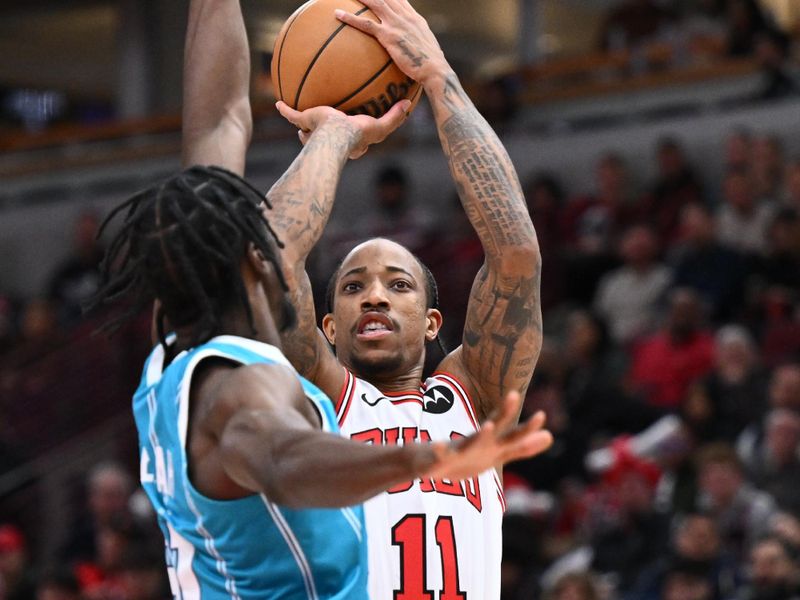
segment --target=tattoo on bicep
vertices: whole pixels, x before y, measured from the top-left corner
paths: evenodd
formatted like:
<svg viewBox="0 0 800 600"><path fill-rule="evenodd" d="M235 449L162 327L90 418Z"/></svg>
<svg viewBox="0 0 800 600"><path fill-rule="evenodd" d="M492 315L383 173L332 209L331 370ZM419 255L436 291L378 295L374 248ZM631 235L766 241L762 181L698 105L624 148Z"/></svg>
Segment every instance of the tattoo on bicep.
<svg viewBox="0 0 800 600"><path fill-rule="evenodd" d="M531 354L539 351L535 340L541 340L542 330L540 299L540 268L537 264L533 275L502 278L498 275L485 273L477 279L470 300L470 310L464 332L464 344L471 363L481 365L481 371L494 379L491 386L497 385L502 395L514 381L531 376L536 358Z"/></svg>

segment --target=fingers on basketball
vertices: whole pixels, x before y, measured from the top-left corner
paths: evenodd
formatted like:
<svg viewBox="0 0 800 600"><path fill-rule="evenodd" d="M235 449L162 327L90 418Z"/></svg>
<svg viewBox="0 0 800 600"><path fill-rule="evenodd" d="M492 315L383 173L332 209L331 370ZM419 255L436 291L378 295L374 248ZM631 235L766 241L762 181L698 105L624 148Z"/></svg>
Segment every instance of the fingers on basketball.
<svg viewBox="0 0 800 600"><path fill-rule="evenodd" d="M385 113L398 99L411 98L416 102L421 94L421 87L407 76L393 61L386 50L373 34L379 32L382 37L390 36L381 26L375 13L369 9L370 4L378 6L374 0L367 0L366 6L354 0L314 0L306 3L291 15L278 34L273 52L271 72L277 98L283 100L291 107L301 110L317 106L329 106L349 114L366 114L377 117ZM384 12L388 17L390 6L383 4Z"/></svg>

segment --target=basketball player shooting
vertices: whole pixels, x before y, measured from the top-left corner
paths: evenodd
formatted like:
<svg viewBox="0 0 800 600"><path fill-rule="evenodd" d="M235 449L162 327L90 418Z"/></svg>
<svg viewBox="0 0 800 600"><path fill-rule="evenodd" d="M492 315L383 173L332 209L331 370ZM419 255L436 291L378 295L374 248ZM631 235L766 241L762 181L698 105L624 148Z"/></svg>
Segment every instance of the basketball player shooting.
<svg viewBox="0 0 800 600"><path fill-rule="evenodd" d="M537 239L514 167L497 136L470 101L427 24L406 0L361 0L380 19L379 23L343 12L335 14L341 21L377 38L403 72L422 85L432 107L440 140L464 208L482 243L486 259L472 286L462 344L442 360L435 374L420 386L427 341L435 340L442 322L434 281L428 269L404 247L384 239L368 240L351 251L331 278L322 335L316 334L311 290L302 268L331 209L332 197L318 186L306 188L312 208L297 195L286 199L288 182L279 182L271 191L287 245L284 253L295 304L301 316L296 329L283 337L287 354L298 369L334 399L342 433L371 444L394 444L426 439L443 440L470 434L500 408L500 400L512 390L525 394L541 348L542 330L539 289L541 262ZM469 481L417 479L394 488L366 503L371 599L430 598L490 600L499 598L503 499L498 473L491 471ZM311 128L305 115L280 104L280 112L303 131Z"/></svg>
<svg viewBox="0 0 800 600"><path fill-rule="evenodd" d="M465 440L375 448L340 437L332 404L316 386L298 375L281 352L279 332L297 323L280 260L281 243L272 225L269 201L232 170L242 171L251 121L247 92L250 65L238 0L196 0L192 2L187 40L186 90L187 146L220 166L194 166L138 194L115 209L106 221L122 218L102 265L102 285L89 308L127 298L127 308L109 326L114 327L154 303L158 343L148 358L132 405L139 435L141 483L155 509L165 540L165 555L174 597L188 599L368 599L362 508L357 504L377 493L416 478L461 480L501 462L536 453L551 442L540 418L520 427L514 423L519 397L512 395L503 412L486 428ZM403 104L380 119L349 117L327 108L307 113L315 130L294 166L323 158L338 165L384 138L403 121ZM228 79L221 104L205 94L213 75ZM199 157L189 150L188 160Z"/></svg>

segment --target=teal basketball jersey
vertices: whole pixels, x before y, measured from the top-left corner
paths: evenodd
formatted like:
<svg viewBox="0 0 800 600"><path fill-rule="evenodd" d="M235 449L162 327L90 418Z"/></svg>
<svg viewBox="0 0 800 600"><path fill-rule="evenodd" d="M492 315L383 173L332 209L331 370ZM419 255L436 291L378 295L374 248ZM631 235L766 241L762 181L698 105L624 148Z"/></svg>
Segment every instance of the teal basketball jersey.
<svg viewBox="0 0 800 600"><path fill-rule="evenodd" d="M264 496L255 494L241 499L224 501L208 498L194 488L189 478L186 443L191 379L196 366L206 358L219 357L245 365L256 363L278 363L291 368L282 353L275 347L252 340L233 336L219 336L200 346L181 353L164 369L164 347L156 347L146 361L141 382L134 396L133 407L140 445L140 476L143 487L154 507L165 539L166 562L173 594L179 600L314 599L366 600L367 565L364 520L361 506L338 509L313 509L293 510L277 505ZM325 432L338 433L338 427L331 403L318 388L298 375L307 397L319 413Z"/></svg>

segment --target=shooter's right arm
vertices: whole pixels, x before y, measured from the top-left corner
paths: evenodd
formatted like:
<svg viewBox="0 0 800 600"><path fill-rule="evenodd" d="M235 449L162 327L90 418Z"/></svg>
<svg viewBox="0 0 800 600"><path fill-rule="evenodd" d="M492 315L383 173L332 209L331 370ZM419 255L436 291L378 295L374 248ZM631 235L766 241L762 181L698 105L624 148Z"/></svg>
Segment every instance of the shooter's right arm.
<svg viewBox="0 0 800 600"><path fill-rule="evenodd" d="M286 172L273 186L266 196L272 205L269 216L270 222L285 246L282 252L284 274L287 279L291 300L298 315L297 326L281 333L282 350L299 372L322 388L329 396L338 394L344 379L344 372L317 326L311 286L306 270L306 259L320 238L331 212L340 175L347 159L360 157L370 145L381 141L404 122L409 101L401 101L379 120L362 115L350 117L329 107L319 107L300 112L295 111L282 103L277 104L281 114L297 127L305 147Z"/></svg>
<svg viewBox="0 0 800 600"><path fill-rule="evenodd" d="M411 444L404 446L373 446L320 431L304 411L307 402L297 377L287 368L274 365L252 365L233 370L225 382L223 395L217 405L230 414L218 434L221 461L227 476L245 490L264 494L272 501L288 507L337 507L357 504L397 484L422 477L445 478L452 481L472 477L498 464L537 454L548 448L553 437L543 428L544 418L542 412L523 425L514 426L520 401L519 395L507 399L498 418L487 422L479 433L454 443Z"/></svg>

